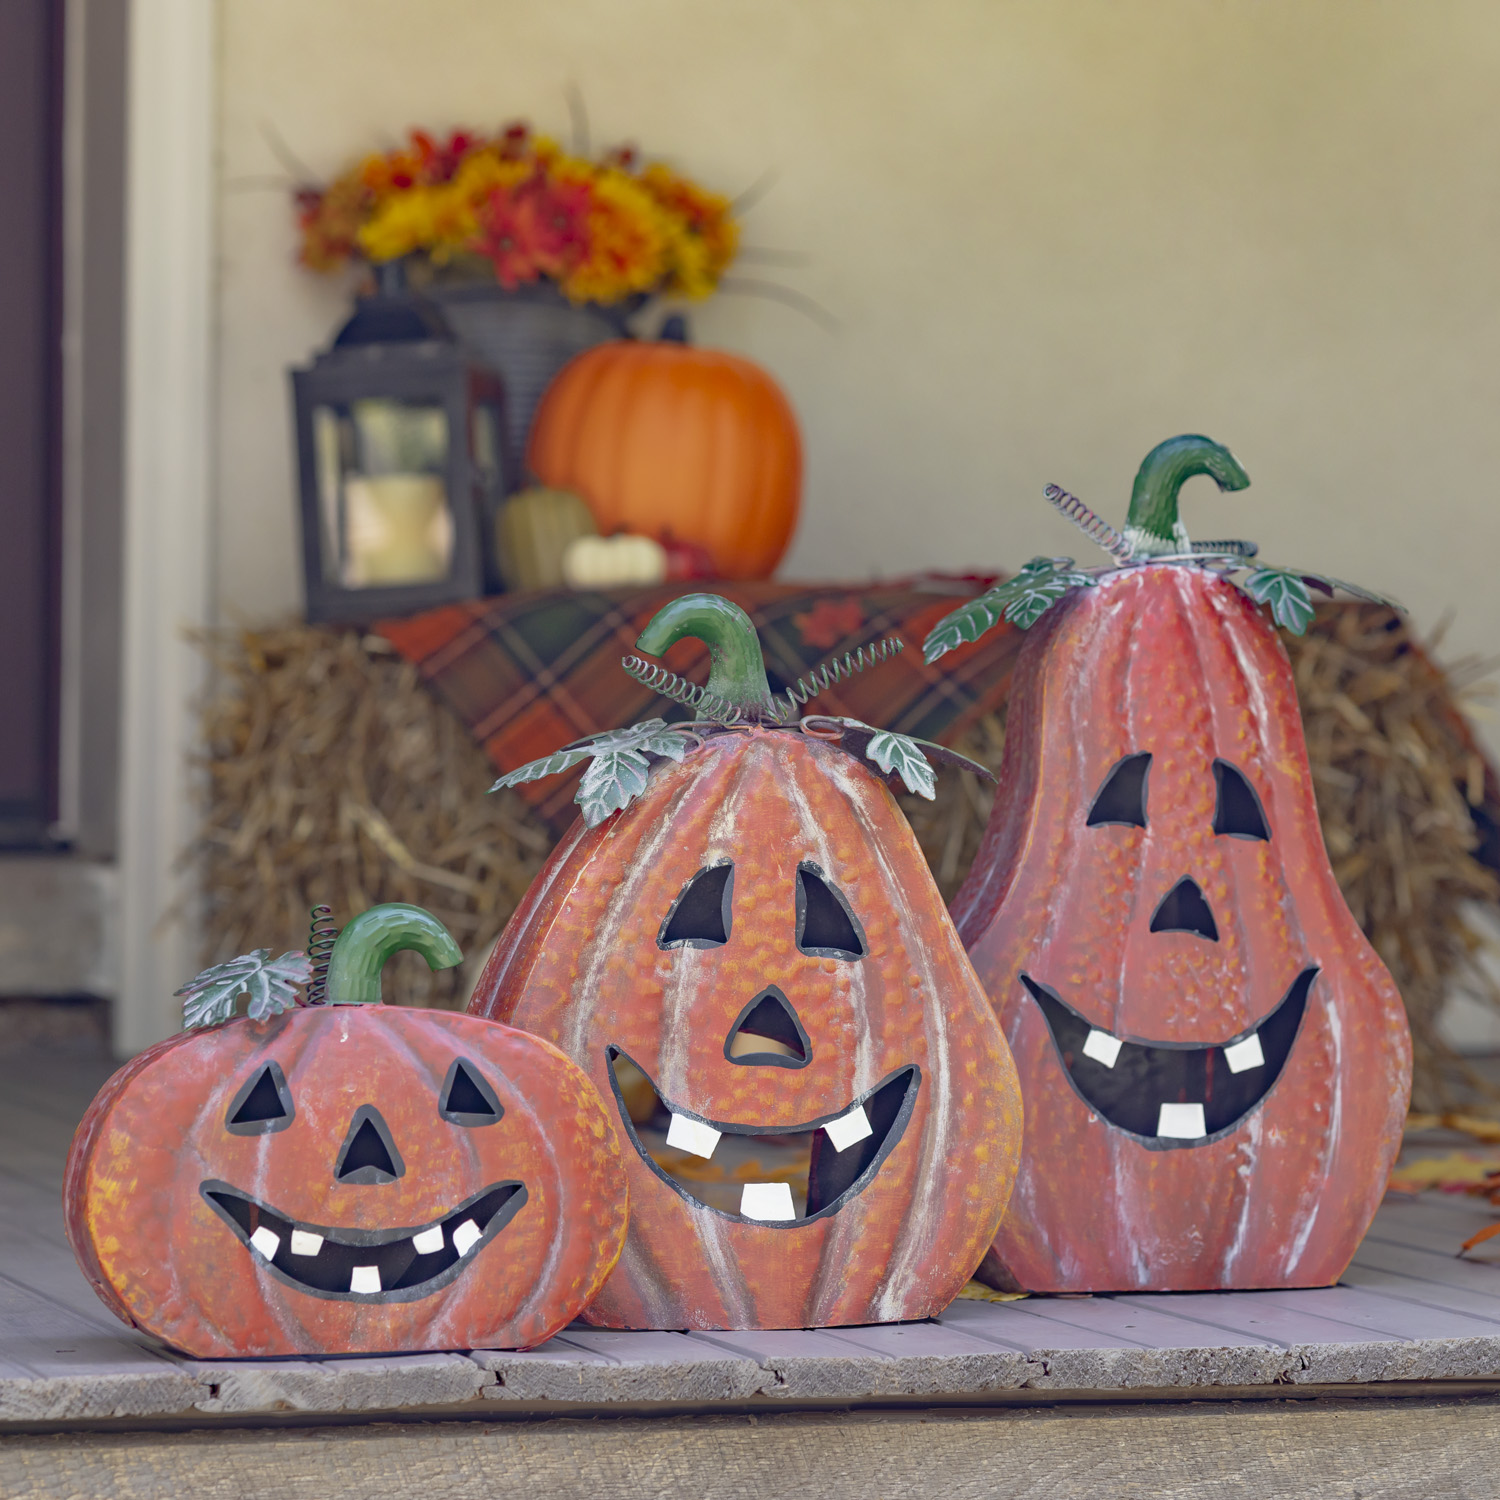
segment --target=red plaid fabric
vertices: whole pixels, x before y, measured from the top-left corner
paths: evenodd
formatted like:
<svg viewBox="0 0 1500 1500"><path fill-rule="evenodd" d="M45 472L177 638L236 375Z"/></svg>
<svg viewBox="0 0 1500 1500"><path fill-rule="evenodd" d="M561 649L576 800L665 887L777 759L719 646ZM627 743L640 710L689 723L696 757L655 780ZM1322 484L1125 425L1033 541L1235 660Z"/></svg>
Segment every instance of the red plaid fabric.
<svg viewBox="0 0 1500 1500"><path fill-rule="evenodd" d="M450 606L377 627L464 721L502 775L584 736L654 717L685 719L688 710L651 692L619 667L643 628L669 599L702 587L678 584L647 589L580 592L564 589L516 593ZM780 693L811 669L871 641L894 634L908 649L830 688L809 704L809 710L847 716L943 744L1004 703L1021 634L1003 625L928 668L921 661L921 642L941 618L992 579L935 579L880 584L832 585L715 582L709 587L745 608L759 631L772 691ZM559 832L577 813L572 801L580 771L526 785L521 792ZM707 680L708 652L698 641L681 641L662 659L670 669L701 684Z"/></svg>

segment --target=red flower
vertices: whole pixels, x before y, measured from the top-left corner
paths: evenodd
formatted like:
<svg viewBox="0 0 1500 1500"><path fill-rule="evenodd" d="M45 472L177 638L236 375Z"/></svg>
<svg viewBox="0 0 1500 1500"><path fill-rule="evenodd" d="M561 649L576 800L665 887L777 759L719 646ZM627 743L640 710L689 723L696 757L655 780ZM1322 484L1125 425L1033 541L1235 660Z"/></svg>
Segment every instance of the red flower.
<svg viewBox="0 0 1500 1500"><path fill-rule="evenodd" d="M591 189L584 183L553 182L539 171L512 189L495 189L481 212L477 249L493 261L498 281L508 290L543 275L560 278L586 250Z"/></svg>

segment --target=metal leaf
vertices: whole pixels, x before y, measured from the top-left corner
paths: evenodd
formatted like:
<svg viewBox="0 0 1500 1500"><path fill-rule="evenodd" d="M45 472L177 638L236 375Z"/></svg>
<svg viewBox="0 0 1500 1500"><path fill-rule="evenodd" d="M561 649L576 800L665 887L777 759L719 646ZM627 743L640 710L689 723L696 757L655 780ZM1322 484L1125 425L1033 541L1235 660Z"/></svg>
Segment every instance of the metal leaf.
<svg viewBox="0 0 1500 1500"><path fill-rule="evenodd" d="M584 775L576 799L587 827L595 827L615 811L623 809L646 789L650 767L644 753L636 749L625 748L604 751L594 757Z"/></svg>
<svg viewBox="0 0 1500 1500"><path fill-rule="evenodd" d="M930 800L935 800L936 786L935 773L916 741L907 736L890 731L877 731L871 738L864 753L887 774L897 773L909 791Z"/></svg>
<svg viewBox="0 0 1500 1500"><path fill-rule="evenodd" d="M290 951L271 961L268 948L262 948L202 971L174 994L183 999L184 1026L190 1029L230 1020L240 994L249 995L248 1017L259 1021L294 1008L298 999L294 986L308 984L311 979L311 962L303 951Z"/></svg>
<svg viewBox="0 0 1500 1500"><path fill-rule="evenodd" d="M961 644L976 640L994 626L1000 618L1000 610L993 601L994 589L971 600L947 616L934 627L923 642L924 661L930 665Z"/></svg>
<svg viewBox="0 0 1500 1500"><path fill-rule="evenodd" d="M516 787L535 780L567 771L589 757L594 752L586 745L580 748L566 748L542 759L530 762L496 780L490 788L491 792L505 788Z"/></svg>
<svg viewBox="0 0 1500 1500"><path fill-rule="evenodd" d="M1014 577L982 594L941 620L924 641L924 659L929 665L960 644L978 639L1002 617L1022 630L1031 627L1053 603L1074 587L1091 586L1097 581L1092 575L1077 568L1072 557L1037 557L1028 562Z"/></svg>
<svg viewBox="0 0 1500 1500"><path fill-rule="evenodd" d="M1260 568L1251 573L1244 581L1243 588L1257 602L1270 604L1275 623L1297 635L1302 635L1313 620L1315 611L1307 584L1298 572L1280 568Z"/></svg>
<svg viewBox="0 0 1500 1500"><path fill-rule="evenodd" d="M1396 600L1390 597L1343 580L1323 574L1323 581L1333 587L1361 600L1390 608L1405 614L1405 608Z"/></svg>

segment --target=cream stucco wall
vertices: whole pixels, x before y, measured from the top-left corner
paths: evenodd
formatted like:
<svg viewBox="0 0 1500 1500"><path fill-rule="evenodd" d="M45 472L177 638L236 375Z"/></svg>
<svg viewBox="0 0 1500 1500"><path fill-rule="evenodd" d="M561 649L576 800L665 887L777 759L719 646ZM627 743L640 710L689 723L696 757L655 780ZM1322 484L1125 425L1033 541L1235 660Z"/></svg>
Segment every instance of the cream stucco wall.
<svg viewBox="0 0 1500 1500"><path fill-rule="evenodd" d="M1491 582L1500 535L1500 358L1500 4L1487 0L647 0L221 0L217 552L220 611L260 618L298 603L285 366L306 357L338 321L347 289L294 268L294 238L268 130L322 176L414 123L492 125L518 115L565 133L565 85L582 90L598 142L628 138L731 193L771 171L775 184L745 217L748 244L803 254L807 264L770 273L820 301L841 323L832 334L774 302L721 296L696 315L696 336L761 360L787 387L803 423L808 461L804 517L784 574L825 577L1022 561L1034 553L1089 549L1039 498L1053 479L1118 519L1139 457L1166 434L1201 430L1233 446L1255 480L1248 494L1221 500L1204 479L1188 488L1186 522L1198 535L1251 534L1271 559L1313 565L1400 594L1426 629L1453 610L1447 654L1500 648L1500 593Z"/></svg>

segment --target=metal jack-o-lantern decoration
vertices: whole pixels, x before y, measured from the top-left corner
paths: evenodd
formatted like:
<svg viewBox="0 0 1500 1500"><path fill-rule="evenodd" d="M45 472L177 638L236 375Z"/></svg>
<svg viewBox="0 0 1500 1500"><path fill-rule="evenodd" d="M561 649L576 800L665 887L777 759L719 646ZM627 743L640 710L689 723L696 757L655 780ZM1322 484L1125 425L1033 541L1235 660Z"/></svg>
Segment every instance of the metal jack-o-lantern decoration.
<svg viewBox="0 0 1500 1500"><path fill-rule="evenodd" d="M313 621L363 622L472 597L503 587L495 546L495 517L514 471L504 421L504 394L498 376L472 360L431 302L401 290L393 262L379 295L360 299L356 313L309 368L293 371L307 617Z"/></svg>
<svg viewBox="0 0 1500 1500"><path fill-rule="evenodd" d="M68 1159L64 1189L67 1231L81 1268L103 1301L122 1319L197 1357L349 1354L533 1346L575 1318L620 1254L627 1212L625 1175L611 1113L582 1072L550 1044L507 1027L441 1011L380 1005L380 966L398 948L416 948L437 968L459 962L460 954L441 923L420 908L385 905L357 917L337 938L326 973L326 1003L296 1004L292 984L309 978L300 953L269 962L267 949L206 972L184 990L191 1028L138 1055L108 1081L79 1126ZM250 1015L218 1024L245 990L251 994Z"/></svg>
<svg viewBox="0 0 1500 1500"><path fill-rule="evenodd" d="M931 797L934 774L918 742L844 719L796 717L810 693L864 660L864 648L773 700L751 620L728 600L697 594L669 603L640 636L639 649L657 656L686 635L707 641L714 665L706 690L633 657L626 668L698 712L689 726L652 721L578 745L503 779L512 784L592 759L578 794L584 814L535 881L477 985L471 1010L525 1027L561 1046L613 1102L627 1146L631 1215L625 1252L584 1318L612 1328L806 1327L922 1318L942 1309L972 1274L998 1226L1014 1176L1021 1131L1013 1063L911 830L876 767Z"/></svg>
<svg viewBox="0 0 1500 1500"><path fill-rule="evenodd" d="M1411 1036L1396 987L1343 901L1322 842L1291 666L1259 603L1269 603L1277 622L1300 633L1313 617L1308 584L1331 593L1337 581L1250 563L1252 543L1190 543L1178 518L1178 489L1188 476L1207 473L1229 490L1250 482L1227 449L1198 436L1164 442L1142 464L1123 536L1054 486L1047 496L1114 556L1118 566L1092 574L1068 559L1035 559L1021 574L948 617L927 640L929 661L1006 617L1030 630L1018 663L995 804L982 846L952 912L1017 1058L1026 1110L1025 1155L1013 1203L982 1274L1000 1284L1047 1292L1320 1286L1339 1278L1376 1210L1398 1147L1410 1088Z"/></svg>

